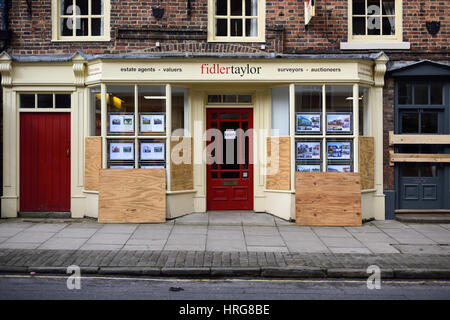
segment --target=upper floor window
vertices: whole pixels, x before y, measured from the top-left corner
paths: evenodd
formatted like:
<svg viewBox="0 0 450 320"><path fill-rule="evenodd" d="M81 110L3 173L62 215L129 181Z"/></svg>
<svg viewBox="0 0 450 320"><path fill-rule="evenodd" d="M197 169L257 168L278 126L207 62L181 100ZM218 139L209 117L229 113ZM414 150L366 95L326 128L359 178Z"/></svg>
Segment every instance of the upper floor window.
<svg viewBox="0 0 450 320"><path fill-rule="evenodd" d="M401 41L402 23L402 5L401 0L349 0L349 40L374 41L380 40L383 41L390 40L397 41Z"/></svg>
<svg viewBox="0 0 450 320"><path fill-rule="evenodd" d="M53 32L53 40L85 41L94 40L92 41L105 40L109 40L109 0L52 0Z"/></svg>
<svg viewBox="0 0 450 320"><path fill-rule="evenodd" d="M265 20L265 1L251 0L209 0L208 13L209 11L208 40L211 41L244 42L264 42Z"/></svg>

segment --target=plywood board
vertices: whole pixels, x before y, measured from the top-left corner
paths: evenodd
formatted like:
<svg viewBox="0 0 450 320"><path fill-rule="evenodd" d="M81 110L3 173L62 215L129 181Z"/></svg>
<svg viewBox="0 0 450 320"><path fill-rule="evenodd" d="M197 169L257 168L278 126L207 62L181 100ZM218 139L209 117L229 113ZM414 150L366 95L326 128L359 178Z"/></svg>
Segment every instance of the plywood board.
<svg viewBox="0 0 450 320"><path fill-rule="evenodd" d="M85 137L85 148L84 181L84 189L91 191L99 191L99 173L102 166L102 137Z"/></svg>
<svg viewBox="0 0 450 320"><path fill-rule="evenodd" d="M150 170L136 169L100 169L100 176L99 205L98 223L161 223L165 222L166 214L166 200L165 169L154 169Z"/></svg>
<svg viewBox="0 0 450 320"><path fill-rule="evenodd" d="M440 163L438 162L446 163L450 163L450 154L414 154L400 153L396 153L395 154L393 150L390 150L390 161L391 163L398 162L423 162Z"/></svg>
<svg viewBox="0 0 450 320"><path fill-rule="evenodd" d="M324 172L311 173L301 172L296 172L296 224L304 226L361 226L362 220L360 178L359 173L346 173Z"/></svg>
<svg viewBox="0 0 450 320"><path fill-rule="evenodd" d="M375 173L374 166L375 162L374 155L374 137L359 137L359 169L361 181L361 190L375 189Z"/></svg>
<svg viewBox="0 0 450 320"><path fill-rule="evenodd" d="M403 135L399 134L394 134L392 130L389 133L389 145L392 146L398 144L450 144L450 135L442 135L444 134L438 135L428 134L424 135L414 134L407 134Z"/></svg>
<svg viewBox="0 0 450 320"><path fill-rule="evenodd" d="M273 137L267 139L267 153L268 161L270 161L267 166L266 189L271 190L291 190L291 162L290 158L291 156L290 137Z"/></svg>
<svg viewBox="0 0 450 320"><path fill-rule="evenodd" d="M171 138L171 166L170 170L171 184L171 191L192 190L194 189L193 182L193 156L192 151L193 149L192 138L188 137L180 137L179 139L175 138ZM188 154L183 154L186 152Z"/></svg>

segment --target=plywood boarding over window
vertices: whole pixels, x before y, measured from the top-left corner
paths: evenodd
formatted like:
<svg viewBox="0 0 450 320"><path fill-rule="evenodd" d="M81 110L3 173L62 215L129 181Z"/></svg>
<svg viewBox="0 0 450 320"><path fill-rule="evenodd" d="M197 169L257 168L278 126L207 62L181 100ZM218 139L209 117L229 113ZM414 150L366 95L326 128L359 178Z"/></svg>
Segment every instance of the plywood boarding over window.
<svg viewBox="0 0 450 320"><path fill-rule="evenodd" d="M375 189L374 175L375 173L374 164L375 160L374 159L374 137L359 137L359 169L361 180L361 190Z"/></svg>
<svg viewBox="0 0 450 320"><path fill-rule="evenodd" d="M161 223L165 222L166 214L166 200L165 169L153 169L149 170L135 169L101 169L100 174L99 207L99 212L98 217L99 223Z"/></svg>
<svg viewBox="0 0 450 320"><path fill-rule="evenodd" d="M85 166L84 175L84 189L91 191L99 191L99 172L102 167L102 137L86 137L85 140L85 161L84 168Z"/></svg>
<svg viewBox="0 0 450 320"><path fill-rule="evenodd" d="M267 139L267 154L269 162L267 168L266 189L271 190L291 190L290 183L291 172L290 159L290 137L273 137Z"/></svg>
<svg viewBox="0 0 450 320"><path fill-rule="evenodd" d="M362 220L360 178L359 173L352 173L318 172L312 173L300 172L296 172L296 224L304 226L361 226Z"/></svg>
<svg viewBox="0 0 450 320"><path fill-rule="evenodd" d="M193 156L192 151L193 149L192 138L186 137L182 137L178 138L172 137L171 140L171 166L170 170L171 184L171 191L192 190L193 188ZM186 155L183 153L185 152L189 153Z"/></svg>

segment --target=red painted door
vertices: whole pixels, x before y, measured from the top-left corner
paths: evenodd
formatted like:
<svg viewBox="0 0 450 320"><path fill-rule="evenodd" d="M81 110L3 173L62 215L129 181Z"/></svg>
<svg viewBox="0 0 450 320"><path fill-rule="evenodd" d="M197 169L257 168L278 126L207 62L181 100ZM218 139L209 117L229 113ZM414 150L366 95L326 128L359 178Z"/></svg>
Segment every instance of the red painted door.
<svg viewBox="0 0 450 320"><path fill-rule="evenodd" d="M21 113L20 120L20 212L70 212L70 113Z"/></svg>
<svg viewBox="0 0 450 320"><path fill-rule="evenodd" d="M207 210L253 210L253 131L248 129L253 129L253 109L207 109L207 127L208 131L207 136Z"/></svg>

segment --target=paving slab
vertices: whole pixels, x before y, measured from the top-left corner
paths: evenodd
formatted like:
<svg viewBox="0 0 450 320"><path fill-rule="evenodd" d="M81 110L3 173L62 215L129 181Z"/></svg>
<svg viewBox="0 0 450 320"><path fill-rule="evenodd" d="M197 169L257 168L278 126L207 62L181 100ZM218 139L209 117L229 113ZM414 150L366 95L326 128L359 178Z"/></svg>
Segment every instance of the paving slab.
<svg viewBox="0 0 450 320"><path fill-rule="evenodd" d="M370 254L372 253L369 249L365 248L352 247L348 248L340 247L332 247L328 249L334 253L357 253L366 254Z"/></svg>
<svg viewBox="0 0 450 320"><path fill-rule="evenodd" d="M97 229L91 228L65 228L54 235L54 238L89 238L97 232Z"/></svg>
<svg viewBox="0 0 450 320"><path fill-rule="evenodd" d="M289 251L288 247L284 246L260 246L249 245L248 244L247 249L249 252L289 252Z"/></svg>
<svg viewBox="0 0 450 320"><path fill-rule="evenodd" d="M246 236L245 239L247 245L250 246L285 246L285 244L281 236L274 236L268 235L270 236L256 235Z"/></svg>
<svg viewBox="0 0 450 320"><path fill-rule="evenodd" d="M26 243L41 243L46 241L55 235L55 233L53 232L35 232L37 231L32 232L27 230L22 232L21 232L10 238L6 241L6 243L11 242L15 242L15 243L19 242Z"/></svg>
<svg viewBox="0 0 450 320"><path fill-rule="evenodd" d="M97 231L100 233L109 233L107 234L117 233L130 234L134 232L138 226L137 224L107 224Z"/></svg>
<svg viewBox="0 0 450 320"><path fill-rule="evenodd" d="M190 214L175 219L175 225L207 225L209 220L209 218L207 214L203 213L193 213L195 214Z"/></svg>
<svg viewBox="0 0 450 320"><path fill-rule="evenodd" d="M325 237L321 236L320 239L327 247L332 248L363 248L364 246L361 242L354 238L340 237Z"/></svg>
<svg viewBox="0 0 450 320"><path fill-rule="evenodd" d="M243 251L247 250L246 244L244 240L230 240L224 241L224 239L209 239L209 237L206 243L206 250L209 251Z"/></svg>
<svg viewBox="0 0 450 320"><path fill-rule="evenodd" d="M372 252L376 254L391 253L400 253L400 251L399 251L393 246L384 242L368 242L363 244Z"/></svg>
<svg viewBox="0 0 450 320"><path fill-rule="evenodd" d="M395 244L392 246L402 253L417 254L431 254L450 255L450 246L444 245L446 246L434 245L415 245L407 244L409 245L401 244ZM450 259L449 262L450 264Z"/></svg>
<svg viewBox="0 0 450 320"><path fill-rule="evenodd" d="M37 248L39 249L60 250L76 250L80 248L86 241L88 239L82 238L55 238L53 237L42 244Z"/></svg>
<svg viewBox="0 0 450 320"><path fill-rule="evenodd" d="M352 234L345 229L346 228L332 227L312 227L313 232L314 232L320 237L324 236L327 237L343 237L352 238Z"/></svg>
<svg viewBox="0 0 450 320"><path fill-rule="evenodd" d="M178 234L193 234L206 235L207 231L208 230L206 225L202 226L194 225L177 225L176 223L171 232L171 235Z"/></svg>
<svg viewBox="0 0 450 320"><path fill-rule="evenodd" d="M80 247L79 251L80 250L119 250L123 248L123 245L117 244L93 244L87 243Z"/></svg>
<svg viewBox="0 0 450 320"><path fill-rule="evenodd" d="M142 240L149 239L147 240L156 239L167 239L169 236L171 231L169 230L146 230L138 229L131 235L130 240L135 239L144 239Z"/></svg>
<svg viewBox="0 0 450 320"><path fill-rule="evenodd" d="M0 243L0 247L1 249L5 248L12 249L35 249L42 243L24 242L13 242L5 241L7 242Z"/></svg>
<svg viewBox="0 0 450 320"><path fill-rule="evenodd" d="M16 228L18 227L10 228L6 228L4 227L0 229L0 237L4 238L4 237L8 238L13 236L25 230L25 228Z"/></svg>
<svg viewBox="0 0 450 320"><path fill-rule="evenodd" d="M275 221L273 217L273 216L266 214L260 214L257 213L253 214L248 214L250 215L242 214L241 216L242 220L242 224L245 226L275 226Z"/></svg>
<svg viewBox="0 0 450 320"><path fill-rule="evenodd" d="M261 235L266 236L264 235L271 236L278 236L279 232L277 228L273 227L265 226L245 226L244 224L243 230L245 235Z"/></svg>
<svg viewBox="0 0 450 320"><path fill-rule="evenodd" d="M100 233L98 232L92 236L87 242L86 244L95 244L120 245L124 245L129 239L131 235L127 233L126 234L120 233Z"/></svg>
<svg viewBox="0 0 450 320"><path fill-rule="evenodd" d="M61 224L57 223L39 223L27 228L26 232L41 232L45 233L52 232L57 232L63 229L69 225L65 223Z"/></svg>

